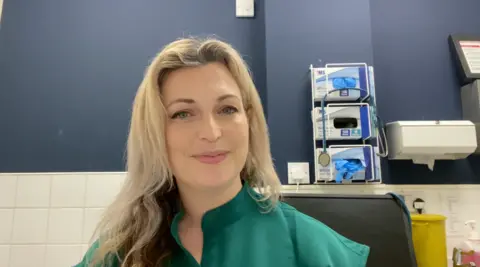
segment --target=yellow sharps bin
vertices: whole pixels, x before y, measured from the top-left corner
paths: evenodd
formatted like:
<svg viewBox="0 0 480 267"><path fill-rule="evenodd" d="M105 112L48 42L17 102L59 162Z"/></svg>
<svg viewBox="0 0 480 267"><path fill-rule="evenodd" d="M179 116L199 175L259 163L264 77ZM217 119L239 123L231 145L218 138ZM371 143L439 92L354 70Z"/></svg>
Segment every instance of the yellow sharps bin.
<svg viewBox="0 0 480 267"><path fill-rule="evenodd" d="M441 215L427 214L411 214L412 224L412 235L415 253L417 261L418 267L447 267L448 263L447 258L446 233L446 229L445 225L446 217Z"/></svg>

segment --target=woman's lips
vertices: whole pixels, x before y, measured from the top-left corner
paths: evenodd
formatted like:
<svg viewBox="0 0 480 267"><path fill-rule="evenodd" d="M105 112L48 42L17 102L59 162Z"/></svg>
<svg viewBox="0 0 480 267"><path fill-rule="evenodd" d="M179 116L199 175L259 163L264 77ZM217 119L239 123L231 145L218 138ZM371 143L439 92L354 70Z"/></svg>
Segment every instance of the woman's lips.
<svg viewBox="0 0 480 267"><path fill-rule="evenodd" d="M227 156L228 152L224 151L219 151L217 152L210 152L197 155L196 155L193 157L202 163L209 164L217 164L223 161Z"/></svg>

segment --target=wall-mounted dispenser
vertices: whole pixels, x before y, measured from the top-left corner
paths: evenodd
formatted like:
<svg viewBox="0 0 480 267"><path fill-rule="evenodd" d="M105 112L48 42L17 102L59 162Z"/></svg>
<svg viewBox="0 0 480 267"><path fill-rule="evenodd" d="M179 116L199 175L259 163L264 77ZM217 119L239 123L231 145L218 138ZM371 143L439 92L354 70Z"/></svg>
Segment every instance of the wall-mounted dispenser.
<svg viewBox="0 0 480 267"><path fill-rule="evenodd" d="M372 181L376 180L376 165L378 161L376 153L371 145L332 145L327 148L327 152L330 156L331 160L327 166L322 166L317 161L318 167L317 166L318 173L316 176L316 182L326 182L335 181L338 183L342 183L356 181ZM318 156L321 152L321 147L316 151Z"/></svg>
<svg viewBox="0 0 480 267"><path fill-rule="evenodd" d="M316 101L320 101L323 99L328 102L356 101L366 99L370 93L370 78L372 69L369 68L366 63L334 63L332 64L327 64L322 68L316 68L310 67L311 71L312 87L314 99ZM338 89L338 91L332 92L325 96L329 90ZM347 90L350 88L360 88L361 90Z"/></svg>
<svg viewBox="0 0 480 267"><path fill-rule="evenodd" d="M376 112L374 73L373 67L363 63L329 63L321 67L314 67L310 64L311 84L311 99L312 108L310 113L313 126L313 141L315 176L315 182L333 182L337 184L358 183L381 183L381 170L380 157L386 157L387 152L384 128Z"/></svg>
<svg viewBox="0 0 480 267"><path fill-rule="evenodd" d="M325 134L327 140L365 140L371 137L372 133L371 128L371 120L369 103L343 103L341 104L329 104L324 108L325 113L322 117L322 109L318 107L314 109L314 114L313 114L315 130L315 136L316 140L323 140Z"/></svg>
<svg viewBox="0 0 480 267"><path fill-rule="evenodd" d="M465 158L474 152L477 147L477 142L475 126L472 122L468 121L397 121L386 124L387 132L387 139L389 151L389 160L413 160L414 163L421 164L427 164L432 171L435 160L452 160Z"/></svg>

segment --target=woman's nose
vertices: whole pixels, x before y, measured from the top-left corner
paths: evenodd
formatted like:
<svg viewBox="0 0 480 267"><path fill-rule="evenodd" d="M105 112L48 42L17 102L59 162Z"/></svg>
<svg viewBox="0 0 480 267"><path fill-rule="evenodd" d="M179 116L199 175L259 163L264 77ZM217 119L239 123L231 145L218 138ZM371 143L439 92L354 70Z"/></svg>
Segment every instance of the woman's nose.
<svg viewBox="0 0 480 267"><path fill-rule="evenodd" d="M199 131L199 135L200 139L210 142L214 142L218 140L221 136L222 133L221 128L218 122L215 118L214 116L207 116L202 119L201 125Z"/></svg>

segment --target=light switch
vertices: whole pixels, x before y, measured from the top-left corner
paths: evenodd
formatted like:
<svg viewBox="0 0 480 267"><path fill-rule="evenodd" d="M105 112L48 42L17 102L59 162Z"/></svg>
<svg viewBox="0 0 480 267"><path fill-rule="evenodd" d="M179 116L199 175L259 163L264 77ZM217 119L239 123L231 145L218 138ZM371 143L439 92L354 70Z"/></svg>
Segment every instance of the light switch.
<svg viewBox="0 0 480 267"><path fill-rule="evenodd" d="M254 17L254 0L236 0L236 17Z"/></svg>

